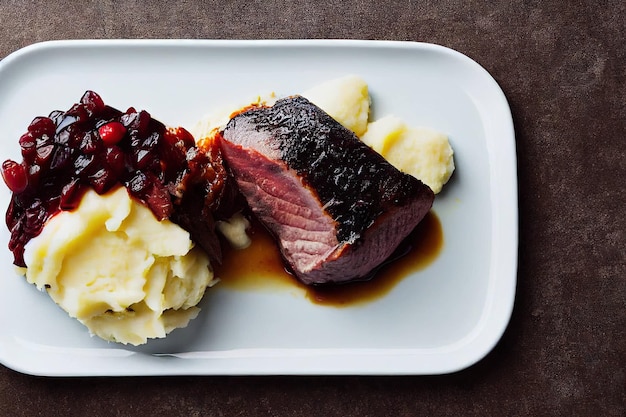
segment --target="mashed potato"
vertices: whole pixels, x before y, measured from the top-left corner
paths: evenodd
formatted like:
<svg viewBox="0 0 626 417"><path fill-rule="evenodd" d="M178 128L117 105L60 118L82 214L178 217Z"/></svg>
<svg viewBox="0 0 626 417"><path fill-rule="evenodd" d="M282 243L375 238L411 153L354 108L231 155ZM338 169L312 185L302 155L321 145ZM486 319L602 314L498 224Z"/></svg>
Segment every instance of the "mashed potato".
<svg viewBox="0 0 626 417"><path fill-rule="evenodd" d="M245 249L252 243L251 238L247 235L246 230L250 227L250 223L241 212L237 212L226 221L216 221L216 228L225 238L228 243L235 249Z"/></svg>
<svg viewBox="0 0 626 417"><path fill-rule="evenodd" d="M341 78L330 80L305 91L302 95L310 101L322 109L346 128L356 133L359 137L363 135L367 129L370 107L370 100L367 83L360 77L352 75Z"/></svg>
<svg viewBox="0 0 626 417"><path fill-rule="evenodd" d="M101 196L91 190L87 192L76 211L58 213L49 220L40 235L32 239L25 247L26 276L27 281L48 292L51 298L69 314L88 327L91 332L106 340L135 345L144 343L150 338L161 338L174 329L186 326L199 312L197 305L203 296L206 287L213 284L213 273L206 254L194 246L187 232L168 220L159 222L148 208L130 198L125 188L121 187L114 191Z"/></svg>
<svg viewBox="0 0 626 417"><path fill-rule="evenodd" d="M202 119L197 122L189 131L198 142L208 138L212 138L217 132L225 127L230 120L232 115L250 106L273 105L276 100L276 96L273 92L268 94L256 96L253 100L240 102L238 105L231 104L222 106L204 115Z"/></svg>
<svg viewBox="0 0 626 417"><path fill-rule="evenodd" d="M410 127L399 118L394 116L387 116L369 124L367 131L361 138L363 142L367 144L379 153L398 169L419 179L431 188L435 194L440 192L451 176L455 168L452 149L447 136L430 128L418 127Z"/></svg>

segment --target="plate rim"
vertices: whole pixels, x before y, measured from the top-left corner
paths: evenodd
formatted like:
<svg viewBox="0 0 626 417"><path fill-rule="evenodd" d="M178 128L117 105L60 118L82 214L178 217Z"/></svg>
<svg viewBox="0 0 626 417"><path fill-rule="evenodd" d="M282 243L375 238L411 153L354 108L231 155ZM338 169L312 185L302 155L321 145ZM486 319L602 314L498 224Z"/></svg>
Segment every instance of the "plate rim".
<svg viewBox="0 0 626 417"><path fill-rule="evenodd" d="M54 40L34 43L11 53L0 61L0 76L13 65L18 65L21 59L54 49L79 48L185 47L254 48L274 47L373 48L392 48L410 51L428 50L462 60L488 82L498 98L499 122L507 138L496 144L496 149L486 149L490 153L497 153L499 158L488 157L490 165L490 180L496 172L504 181L490 181L492 216L491 256L489 273L509 277L506 282L489 281L488 295L478 324L465 337L445 347L447 352L459 351L463 353L436 369L426 369L416 372L414 368L402 369L403 360L417 355L436 356L441 354L441 348L425 349L417 348L395 349L248 349L238 354L275 357L277 353L288 362L300 358L317 358L320 365L324 365L324 358L338 357L346 360L341 370L328 365L320 367L314 373L302 372L290 365L278 366L274 372L264 368L226 367L231 370L216 368L217 372L207 372L203 369L178 372L170 368L134 370L130 367L128 373L111 372L101 369L96 372L77 371L67 372L53 367L44 369L11 362L5 340L0 339L0 363L19 372L44 376L67 376L178 375L266 375L287 374L346 375L350 374L373 375L417 375L447 374L462 370L482 360L498 343L509 324L513 310L517 282L518 262L519 228L517 161L514 126L511 111L503 91L497 82L485 68L466 55L453 49L432 43L389 40L321 39L263 39L259 40L187 39L87 39L82 40ZM384 366L372 366L368 369L354 365L349 359L355 355L361 360L371 357L384 356L395 361ZM492 330L490 339L479 337L487 326ZM188 352L196 359L202 358L202 352ZM493 299L497 284L499 300ZM216 352L214 356L230 356L223 352ZM501 187L500 182L513 187ZM109 352L115 355L115 348ZM212 355L204 355L207 360ZM177 356L168 354L161 356Z"/></svg>

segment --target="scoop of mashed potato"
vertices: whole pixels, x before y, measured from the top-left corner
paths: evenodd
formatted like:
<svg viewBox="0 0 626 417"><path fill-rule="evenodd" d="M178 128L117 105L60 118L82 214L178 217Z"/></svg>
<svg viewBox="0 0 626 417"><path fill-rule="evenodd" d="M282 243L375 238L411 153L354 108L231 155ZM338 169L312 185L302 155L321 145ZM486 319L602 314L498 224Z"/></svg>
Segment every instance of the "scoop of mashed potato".
<svg viewBox="0 0 626 417"><path fill-rule="evenodd" d="M349 75L344 77L333 79L315 86L301 94L310 101L322 109L342 125L355 133L359 137L363 135L367 129L370 107L371 103L367 83L360 77L353 75Z"/></svg>
<svg viewBox="0 0 626 417"><path fill-rule="evenodd" d="M212 270L207 256L201 249L194 247L188 232L168 220L159 222L148 208L131 198L123 186L105 195L99 195L92 190L86 192L77 210L59 212L47 222L41 234L30 241L25 248L26 275L27 281L48 292L51 298L70 315L88 327L90 332L106 340L135 345L144 344L149 338L161 338L174 329L186 326L199 312L197 305L203 296L206 288L214 283Z"/></svg>
<svg viewBox="0 0 626 417"><path fill-rule="evenodd" d="M362 141L373 148L398 169L419 179L431 188L436 194L440 192L451 176L455 168L452 148L446 135L430 128L409 126L397 116L387 116L369 124L367 131L362 137Z"/></svg>

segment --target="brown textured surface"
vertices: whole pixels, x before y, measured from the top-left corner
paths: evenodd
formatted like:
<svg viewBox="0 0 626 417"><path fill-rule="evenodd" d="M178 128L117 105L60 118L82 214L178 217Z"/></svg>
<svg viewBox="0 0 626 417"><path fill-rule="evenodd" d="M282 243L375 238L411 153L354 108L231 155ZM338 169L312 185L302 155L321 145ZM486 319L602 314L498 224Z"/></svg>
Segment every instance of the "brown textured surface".
<svg viewBox="0 0 626 417"><path fill-rule="evenodd" d="M551 1L481 2L364 0L351 3L338 0L281 2L253 0L219 2L194 0L180 2L100 1L84 7L80 2L33 2L6 0L0 4L0 57L34 42L51 39L110 38L348 38L428 41L453 48L477 60L495 77L508 97L516 126L520 206L520 263L516 303L511 323L497 348L477 365L453 375L428 377L203 377L91 379L55 379L25 376L0 366L0 416L63 415L128 415L141 410L144 415L222 416L227 415L411 416L416 415L581 415L624 416L626 412L626 223L624 182L626 170L626 7L623 1Z"/></svg>

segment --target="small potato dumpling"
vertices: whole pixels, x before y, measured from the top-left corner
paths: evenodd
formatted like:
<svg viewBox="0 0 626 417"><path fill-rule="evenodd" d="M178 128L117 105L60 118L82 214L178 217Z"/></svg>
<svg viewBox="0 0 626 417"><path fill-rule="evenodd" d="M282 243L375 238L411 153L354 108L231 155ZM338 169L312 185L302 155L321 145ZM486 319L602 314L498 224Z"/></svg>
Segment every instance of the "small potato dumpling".
<svg viewBox="0 0 626 417"><path fill-rule="evenodd" d="M452 149L447 136L444 134L429 128L419 127L409 127L399 118L395 116L387 116L369 124L367 131L362 137L362 141L379 153L398 169L419 179L431 188L435 194L439 193L451 176L455 168Z"/></svg>
<svg viewBox="0 0 626 417"><path fill-rule="evenodd" d="M359 137L363 135L367 129L370 107L370 98L367 83L360 77L354 75L350 75L341 78L330 80L305 91L302 95L327 113L346 128L352 131Z"/></svg>

